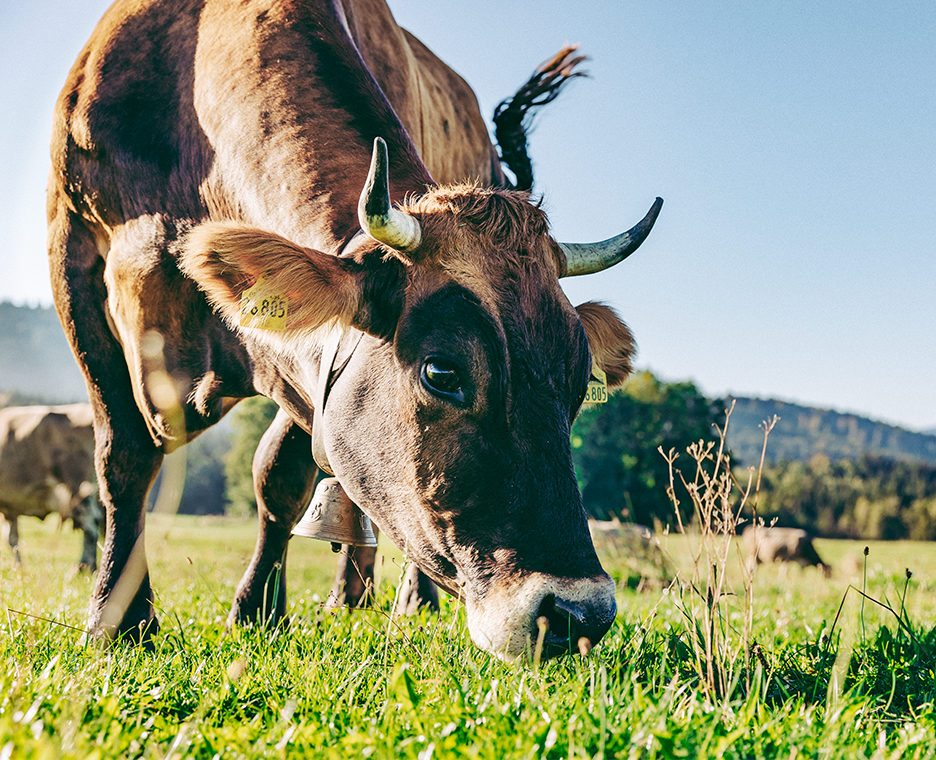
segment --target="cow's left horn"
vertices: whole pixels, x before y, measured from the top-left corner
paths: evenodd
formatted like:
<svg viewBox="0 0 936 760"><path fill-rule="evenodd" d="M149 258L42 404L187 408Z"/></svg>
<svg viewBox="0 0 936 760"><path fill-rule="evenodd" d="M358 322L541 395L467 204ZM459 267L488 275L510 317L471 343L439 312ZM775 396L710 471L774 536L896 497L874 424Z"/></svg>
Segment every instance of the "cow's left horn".
<svg viewBox="0 0 936 760"><path fill-rule="evenodd" d="M566 259L566 269L560 276L564 277L596 273L608 268L622 261L638 248L652 229L663 203L662 199L658 197L644 218L630 230L607 240L590 244L558 243Z"/></svg>
<svg viewBox="0 0 936 760"><path fill-rule="evenodd" d="M374 142L373 155L367 180L359 200L358 211L359 222L363 230L374 239L401 252L411 251L417 247L421 240L421 232L418 220L392 207L390 199L387 144L378 136Z"/></svg>

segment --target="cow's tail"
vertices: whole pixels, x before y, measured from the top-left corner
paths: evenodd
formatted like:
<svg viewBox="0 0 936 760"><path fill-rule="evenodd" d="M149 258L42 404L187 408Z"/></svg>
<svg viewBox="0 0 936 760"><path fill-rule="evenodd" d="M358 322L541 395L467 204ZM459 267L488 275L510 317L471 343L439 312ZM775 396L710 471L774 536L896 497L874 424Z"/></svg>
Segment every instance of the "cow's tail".
<svg viewBox="0 0 936 760"><path fill-rule="evenodd" d="M524 85L510 98L504 100L497 107L494 114L495 136L500 152L500 161L509 168L516 178L513 189L530 190L533 184L532 164L527 152L527 135L531 131L536 109L549 103L557 97L564 86L575 77L587 76L587 72L575 69L579 64L586 60L586 56L578 53L578 45L565 46L554 56L540 65Z"/></svg>

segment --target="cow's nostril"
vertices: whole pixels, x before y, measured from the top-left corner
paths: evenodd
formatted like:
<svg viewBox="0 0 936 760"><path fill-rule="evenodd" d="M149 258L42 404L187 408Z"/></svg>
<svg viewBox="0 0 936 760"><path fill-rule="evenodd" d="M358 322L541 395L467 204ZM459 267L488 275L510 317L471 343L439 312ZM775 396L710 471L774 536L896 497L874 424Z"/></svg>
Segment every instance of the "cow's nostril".
<svg viewBox="0 0 936 760"><path fill-rule="evenodd" d="M540 603L537 619L545 619L547 627L545 642L552 649L560 647L565 651L569 650L570 642L577 640L578 636L574 636L577 622L576 617L570 605L562 600L557 600L553 594L547 594Z"/></svg>
<svg viewBox="0 0 936 760"><path fill-rule="evenodd" d="M587 604L558 598L553 594L548 594L542 599L537 612L537 620L546 622L547 630L543 639L543 653L547 658L570 652L587 653L591 648L607 631L614 616L614 610L610 611L610 618L606 615L600 615Z"/></svg>

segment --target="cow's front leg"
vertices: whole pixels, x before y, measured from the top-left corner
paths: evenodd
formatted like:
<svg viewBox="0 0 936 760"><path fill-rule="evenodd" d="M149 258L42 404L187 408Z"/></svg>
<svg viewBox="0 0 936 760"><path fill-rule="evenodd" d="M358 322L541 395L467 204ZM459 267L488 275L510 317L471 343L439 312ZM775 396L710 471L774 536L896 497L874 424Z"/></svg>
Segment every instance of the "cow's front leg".
<svg viewBox="0 0 936 760"><path fill-rule="evenodd" d="M94 573L97 569L97 544L100 533L101 520L102 514L96 498L92 495L87 498L83 503L78 527L82 530L83 536L82 552L79 562L79 571Z"/></svg>
<svg viewBox="0 0 936 760"><path fill-rule="evenodd" d="M163 453L137 406L130 374L122 346L112 330L113 321L107 313L111 299L104 281L104 260L99 256L103 239L94 236L85 225L84 220L70 210L71 204L59 197L49 225L49 265L57 312L86 380L94 412L95 462L101 502L106 516L106 532L100 568L89 608L89 634L94 638L124 638L141 641L156 633L156 627L143 538L146 497L162 462ZM117 235L112 239L108 259L114 261L139 251L142 243L132 235L128 238ZM140 283L141 276L124 278L131 283ZM50 195L50 209L56 197Z"/></svg>
<svg viewBox="0 0 936 760"><path fill-rule="evenodd" d="M128 405L121 413L110 412L96 420L97 450L96 455L101 497L105 509L106 531L99 572L90 604L88 633L97 638L124 639L145 643L159 630L152 603L153 596L146 558L144 534L146 497L162 463L163 456L143 429L134 433L126 427L108 424L111 419L127 422L134 417L139 425L143 425L136 408Z"/></svg>
<svg viewBox="0 0 936 760"><path fill-rule="evenodd" d="M285 616L286 604L285 567L287 546L293 527L310 501L314 487L317 469L312 458L310 436L292 422L286 413L280 410L262 438L254 457L253 475L258 507L259 532L253 558L238 586L228 620L228 625L270 621L275 623Z"/></svg>

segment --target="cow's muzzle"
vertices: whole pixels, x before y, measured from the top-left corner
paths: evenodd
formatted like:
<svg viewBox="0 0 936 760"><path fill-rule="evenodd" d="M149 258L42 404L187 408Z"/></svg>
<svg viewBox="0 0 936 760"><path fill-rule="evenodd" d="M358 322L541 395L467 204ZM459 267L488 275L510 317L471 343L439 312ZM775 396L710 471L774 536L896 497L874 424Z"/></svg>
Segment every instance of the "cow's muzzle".
<svg viewBox="0 0 936 760"><path fill-rule="evenodd" d="M569 579L534 573L519 582L492 587L481 599L466 598L469 631L476 645L509 662L538 653L542 660L563 654L588 651L607 633L616 615L615 586L613 580L605 574L590 578Z"/></svg>

